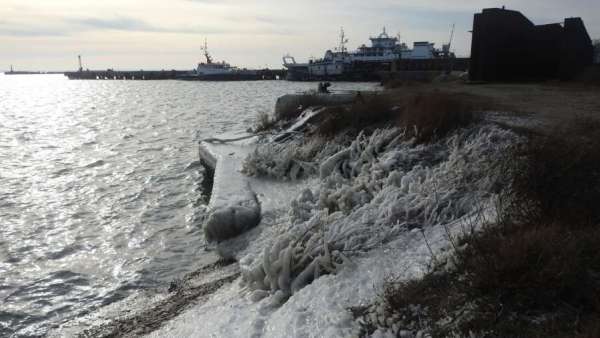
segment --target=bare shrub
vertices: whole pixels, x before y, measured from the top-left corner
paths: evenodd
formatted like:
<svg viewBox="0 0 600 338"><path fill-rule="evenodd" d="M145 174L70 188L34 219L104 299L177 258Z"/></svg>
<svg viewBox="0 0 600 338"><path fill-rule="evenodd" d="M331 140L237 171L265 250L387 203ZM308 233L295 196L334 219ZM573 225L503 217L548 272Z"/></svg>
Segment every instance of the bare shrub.
<svg viewBox="0 0 600 338"><path fill-rule="evenodd" d="M465 271L472 288L482 294L495 294L498 300L504 304L510 304L513 310L526 311L539 310L549 310L569 304L575 309L600 311L600 285L595 274L600 272L600 253L597 249L600 239L600 229L571 230L569 225L555 223L538 225L509 225L493 227L471 239L468 248L459 254L461 268Z"/></svg>
<svg viewBox="0 0 600 338"><path fill-rule="evenodd" d="M575 225L600 223L600 209L597 204L600 199L600 131L600 121L590 119L578 118L562 127L556 128L546 135L534 135L529 142L515 152L512 161L523 164L515 168L512 189L514 199L508 216L533 222L554 221Z"/></svg>

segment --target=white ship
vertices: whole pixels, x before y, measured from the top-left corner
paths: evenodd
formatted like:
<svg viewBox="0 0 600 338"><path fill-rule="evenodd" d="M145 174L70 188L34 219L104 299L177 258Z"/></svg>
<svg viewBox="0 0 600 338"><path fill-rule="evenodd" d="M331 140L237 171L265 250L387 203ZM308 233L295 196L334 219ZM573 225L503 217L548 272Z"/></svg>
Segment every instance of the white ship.
<svg viewBox="0 0 600 338"><path fill-rule="evenodd" d="M339 47L333 50L327 50L323 58L311 60L307 63L297 63L293 57L288 55L283 57L283 65L288 69L288 80L314 80L359 79L374 73L374 71L386 68L394 61L402 59L430 59L455 57L450 51L450 43L444 44L441 50L435 48L434 44L426 41L414 42L412 50L397 37L390 37L384 27L383 32L376 37L370 37L371 46L362 45L355 51L349 53L345 46L347 42L343 29L341 30Z"/></svg>
<svg viewBox="0 0 600 338"><path fill-rule="evenodd" d="M202 49L206 62L202 62L198 63L197 68L192 72L178 77L178 79L183 80L215 81L233 81L256 80L260 80L261 78L257 71L237 68L224 61L220 62L214 62L208 51L206 39L202 48Z"/></svg>

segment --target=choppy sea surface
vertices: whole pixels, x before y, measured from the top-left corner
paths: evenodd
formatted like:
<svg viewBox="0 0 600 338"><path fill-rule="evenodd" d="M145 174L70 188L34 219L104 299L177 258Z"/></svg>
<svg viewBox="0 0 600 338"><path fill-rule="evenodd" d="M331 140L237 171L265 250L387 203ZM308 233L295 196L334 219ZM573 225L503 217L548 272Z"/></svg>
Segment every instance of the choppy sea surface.
<svg viewBox="0 0 600 338"><path fill-rule="evenodd" d="M235 82L131 81L70 81L61 75L38 75L6 76L0 74L0 336L43 336L53 327L128 297L141 290L165 287L170 281L198 268L202 263L205 247L200 224L205 203L201 184L203 169L197 165L197 141L222 132L242 131L253 125L259 112L272 112L276 98L284 94L317 88L315 83L295 83L282 81ZM332 88L341 90L374 88L375 84L337 83Z"/></svg>

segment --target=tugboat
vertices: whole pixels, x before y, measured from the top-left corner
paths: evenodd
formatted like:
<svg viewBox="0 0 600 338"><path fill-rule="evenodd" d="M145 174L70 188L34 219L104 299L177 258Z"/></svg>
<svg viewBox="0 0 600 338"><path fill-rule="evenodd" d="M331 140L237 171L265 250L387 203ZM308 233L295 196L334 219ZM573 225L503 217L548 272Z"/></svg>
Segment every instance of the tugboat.
<svg viewBox="0 0 600 338"><path fill-rule="evenodd" d="M200 62L195 70L189 73L177 77L176 79L192 81L246 81L261 80L262 76L258 72L254 70L240 69L229 64L224 61L220 62L214 62L208 51L206 39L202 48L202 49L206 62Z"/></svg>
<svg viewBox="0 0 600 338"><path fill-rule="evenodd" d="M433 43L427 41L415 42L411 50L405 43L401 43L399 37L389 37L384 26L383 32L376 37L371 37L371 46L361 45L355 52L349 52L345 46L347 42L343 28L341 29L339 46L333 50L327 50L323 58L309 61L308 63L297 63L293 57L289 55L283 56L283 64L288 70L287 79L292 81L315 80L334 80L375 80L377 71L389 70L392 63L398 60L419 60L449 58L454 58L454 54L450 52L450 43L444 44L441 50L435 48Z"/></svg>

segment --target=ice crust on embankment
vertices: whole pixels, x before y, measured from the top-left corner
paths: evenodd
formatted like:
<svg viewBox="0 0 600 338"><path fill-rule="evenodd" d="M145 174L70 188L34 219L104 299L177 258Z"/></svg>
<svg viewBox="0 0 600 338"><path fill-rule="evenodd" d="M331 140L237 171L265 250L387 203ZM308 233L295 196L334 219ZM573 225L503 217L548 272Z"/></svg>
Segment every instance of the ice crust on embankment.
<svg viewBox="0 0 600 338"><path fill-rule="evenodd" d="M432 252L437 255L449 247L448 233L459 233L466 222L472 222L475 215L492 203L501 185L497 164L505 150L520 139L515 134L490 124L479 124L453 132L445 138L429 144L419 144L405 138L403 130L395 128L378 130L370 135L362 134L351 140L342 138L333 141L292 139L282 144L260 143L257 150L249 154L244 166L246 171L255 175L289 179L295 177L318 177L292 201L290 207L280 210L279 217L262 220L258 227L234 240L247 241L245 248L237 253L243 276L240 281L216 292L212 299L170 322L151 336L306 337L349 337L357 334L359 328L347 308L372 303L385 277L396 276L402 279L418 278L426 271ZM313 170L293 169L297 160L302 162L302 166ZM298 159L305 151L310 155Z"/></svg>
<svg viewBox="0 0 600 338"><path fill-rule="evenodd" d="M285 297L293 294L321 275L338 271L350 257L373 249L394 239L409 230L451 223L472 213L493 195L498 175L494 175L494 162L515 139L512 133L490 125L482 125L461 130L441 141L430 144L415 144L413 140L406 141L403 129L379 129L369 136L362 133L347 147L322 160L319 170L320 188L313 190L307 189L291 204L290 221L279 236L265 248L261 257L242 270L244 279L252 290L282 291Z"/></svg>

